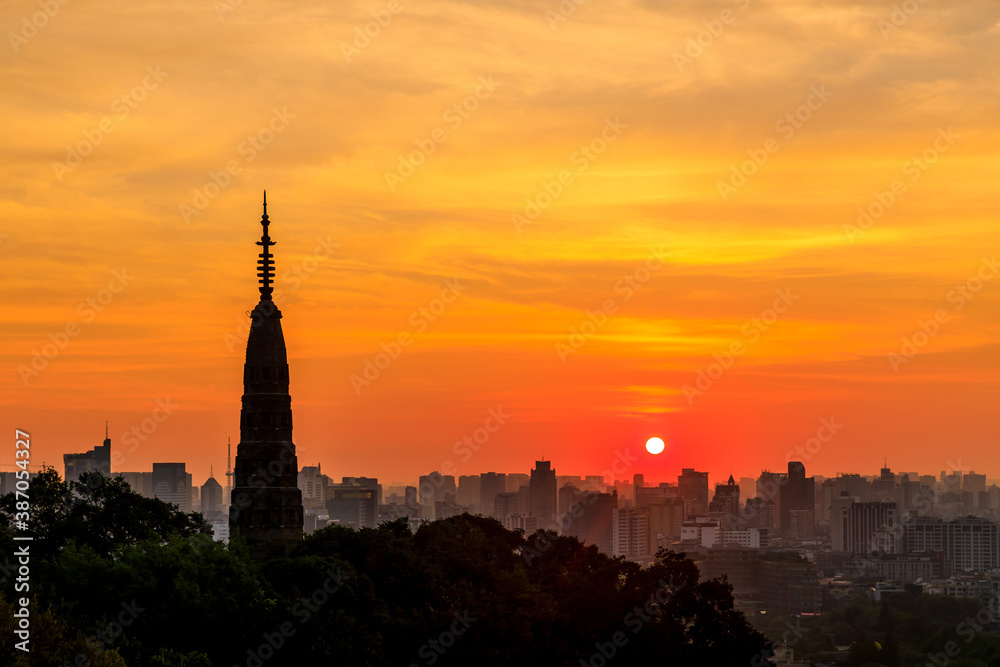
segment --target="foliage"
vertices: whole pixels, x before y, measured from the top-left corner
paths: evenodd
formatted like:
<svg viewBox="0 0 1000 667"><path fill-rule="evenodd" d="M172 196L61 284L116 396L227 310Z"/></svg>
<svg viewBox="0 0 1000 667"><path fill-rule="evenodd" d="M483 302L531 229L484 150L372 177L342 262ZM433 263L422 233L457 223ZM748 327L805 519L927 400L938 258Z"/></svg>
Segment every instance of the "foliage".
<svg viewBox="0 0 1000 667"><path fill-rule="evenodd" d="M854 597L846 607L814 617L792 618L767 616L755 617L754 624L778 645L787 642L802 659L821 661L837 646L849 647L846 665L853 667L876 665L895 667L922 667L927 664L947 664L951 667L1000 667L1000 637L995 636L997 627L987 609L979 600L961 599L940 595L924 595L911 588L907 592L888 595L879 604L872 604L863 596Z"/></svg>
<svg viewBox="0 0 1000 667"><path fill-rule="evenodd" d="M424 524L414 533L403 520L360 531L334 526L311 535L289 553L255 562L238 540L228 546L213 541L202 518L133 493L123 481L92 475L70 489L50 470L32 481L32 615L32 665L165 665L195 667L274 664L415 665L574 665L615 661L630 665L747 664L767 651L770 643L734 609L730 585L724 580L699 581L698 568L682 554L662 550L649 568L609 557L573 538L540 531L529 536L506 530L496 520L466 515ZM13 647L13 579L6 579L0 599L0 664L27 664ZM0 497L0 542L12 554L13 499Z"/></svg>

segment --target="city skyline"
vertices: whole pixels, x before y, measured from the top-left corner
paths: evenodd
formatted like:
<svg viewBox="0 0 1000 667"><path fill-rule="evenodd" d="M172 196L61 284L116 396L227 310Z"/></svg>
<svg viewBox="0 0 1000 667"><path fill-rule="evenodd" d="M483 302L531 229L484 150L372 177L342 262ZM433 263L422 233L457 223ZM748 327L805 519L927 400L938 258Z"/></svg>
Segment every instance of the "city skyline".
<svg viewBox="0 0 1000 667"><path fill-rule="evenodd" d="M132 14L95 15L65 6L42 27L29 25L37 3L10 2L0 11L15 38L3 64L10 86L0 106L9 122L0 209L6 221L0 252L11 275L0 414L7 425L33 432L38 462L94 447L108 419L115 442L150 418L167 416L126 455L129 469L146 469L167 450L201 476L224 463L224 442L237 436L249 260L260 191L269 188L284 235L277 252L300 456L338 469L390 478L455 457L451 448L501 408L510 418L475 455L477 469L511 469L544 456L603 470L620 450L660 435L667 449L644 468L650 476L685 467L752 471L760 460L781 462L831 418L845 426L806 465L827 475L891 459L925 471L947 468L949 459L975 469L998 469L996 395L1000 304L995 263L996 49L1000 9L983 3L921 8L900 20L889 7L863 2L795 6L795 22L768 6L732 2L733 23L720 23L720 7L689 3L580 6L568 16L508 3L484 9L436 0L400 12L362 38L378 9L359 3L289 13L277 5L206 7L163 16L155 3L138 2ZM409 342L385 369L372 367L403 335ZM455 39L427 41L427 24Z"/></svg>

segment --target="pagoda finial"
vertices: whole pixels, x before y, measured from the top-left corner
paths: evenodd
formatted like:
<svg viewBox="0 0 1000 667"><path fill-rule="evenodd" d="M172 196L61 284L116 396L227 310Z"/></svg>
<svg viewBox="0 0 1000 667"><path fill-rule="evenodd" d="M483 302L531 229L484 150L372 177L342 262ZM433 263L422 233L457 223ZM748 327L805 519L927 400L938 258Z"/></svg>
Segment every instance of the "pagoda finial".
<svg viewBox="0 0 1000 667"><path fill-rule="evenodd" d="M271 301L273 289L271 285L274 275L273 255L271 255L269 248L275 244L270 238L268 233L269 219L267 212L266 189L264 192L263 213L261 221L263 229L261 241L257 241L257 245L262 246L263 252L259 253L258 268L258 275L261 284L259 288L262 301Z"/></svg>

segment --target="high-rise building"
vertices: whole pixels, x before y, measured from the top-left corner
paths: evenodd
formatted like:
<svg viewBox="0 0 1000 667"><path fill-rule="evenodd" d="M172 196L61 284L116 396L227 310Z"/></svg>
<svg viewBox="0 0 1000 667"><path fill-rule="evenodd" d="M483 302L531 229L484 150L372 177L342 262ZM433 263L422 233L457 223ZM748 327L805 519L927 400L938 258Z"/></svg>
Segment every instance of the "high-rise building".
<svg viewBox="0 0 1000 667"><path fill-rule="evenodd" d="M530 477L528 474L520 473L507 473L505 476L505 486L504 491L509 492L516 492L523 486L528 485L530 481Z"/></svg>
<svg viewBox="0 0 1000 667"><path fill-rule="evenodd" d="M609 555L613 554L613 511L618 508L618 496L616 490L609 493L583 492L578 506L574 510L571 516L571 520L563 524L568 526L566 532L577 537L586 544L594 544L604 553Z"/></svg>
<svg viewBox="0 0 1000 667"><path fill-rule="evenodd" d="M971 492L976 501L974 504L975 508L978 509L978 504L979 494L986 492L986 478L985 474L977 474L970 471L964 475L962 486L963 492Z"/></svg>
<svg viewBox="0 0 1000 667"><path fill-rule="evenodd" d="M559 488L557 496L558 512L560 517L563 517L566 513L570 511L574 503L578 501L580 491L578 487L572 484L567 484Z"/></svg>
<svg viewBox="0 0 1000 667"><path fill-rule="evenodd" d="M555 471L549 461L536 461L534 470L532 468L529 484L529 514L537 518L542 525L547 525L552 522L557 515L557 492Z"/></svg>
<svg viewBox="0 0 1000 667"><path fill-rule="evenodd" d="M678 485L679 494L685 505L685 518L707 515L709 501L708 486L708 473L696 471L690 468L684 468L678 479Z"/></svg>
<svg viewBox="0 0 1000 667"><path fill-rule="evenodd" d="M805 476L805 467L803 463L796 461L789 461L787 477L779 492L779 504L780 530L787 533L791 531L791 521L790 510L814 510L815 500L814 496L815 492L814 479Z"/></svg>
<svg viewBox="0 0 1000 667"><path fill-rule="evenodd" d="M519 510L518 503L517 493L511 492L502 492L495 495L493 516L501 522L505 522L508 517L522 514Z"/></svg>
<svg viewBox="0 0 1000 667"><path fill-rule="evenodd" d="M111 477L111 443L106 426L106 437L101 445L95 446L92 450L82 453L63 455L65 472L64 479L67 484L79 481L80 475L86 472L99 472L107 477Z"/></svg>
<svg viewBox="0 0 1000 667"><path fill-rule="evenodd" d="M998 525L985 519L970 516L947 521L931 517L917 517L908 521L903 524L903 537L907 553L930 553L941 551L945 552L945 559L951 563L955 572L973 571L984 572L998 568Z"/></svg>
<svg viewBox="0 0 1000 667"><path fill-rule="evenodd" d="M480 475L463 475L458 478L456 501L458 505L466 508L470 514L481 514L481 479Z"/></svg>
<svg viewBox="0 0 1000 667"><path fill-rule="evenodd" d="M112 476L122 478L134 492L147 498L155 498L152 479L152 472L116 472Z"/></svg>
<svg viewBox="0 0 1000 667"><path fill-rule="evenodd" d="M185 470L185 464L181 462L160 463L154 462L152 473L153 492L155 497L165 502L174 504L183 512L191 512L191 498L190 487L188 483L188 475Z"/></svg>
<svg viewBox="0 0 1000 667"><path fill-rule="evenodd" d="M505 492L505 477L504 473L489 472L480 474L480 498L479 503L482 513L490 516L494 516L497 494Z"/></svg>
<svg viewBox="0 0 1000 667"><path fill-rule="evenodd" d="M633 507L621 507L613 510L612 523L613 556L624 556L627 560L640 561L650 558L650 541L649 516L637 510Z"/></svg>
<svg viewBox="0 0 1000 667"><path fill-rule="evenodd" d="M741 512L740 499L740 487L735 481L731 474L727 483L716 485L714 497L709 505L709 516L719 518L724 530L733 530L738 528L739 518Z"/></svg>
<svg viewBox="0 0 1000 667"><path fill-rule="evenodd" d="M642 510L648 514L651 548L654 553L659 547L670 547L673 541L679 538L684 516L683 502L678 498L669 498L650 505Z"/></svg>
<svg viewBox="0 0 1000 667"><path fill-rule="evenodd" d="M878 550L894 553L898 550L893 546L889 549L880 549L884 544L883 536L896 534L899 527L896 502L855 502L853 497L842 495L832 502L830 515L831 550L838 552L845 552L866 555Z"/></svg>
<svg viewBox="0 0 1000 667"><path fill-rule="evenodd" d="M304 506L308 505L310 509L315 509L324 506L326 499L326 488L330 480L328 476L321 473L321 464L315 466L302 466L298 473L297 480L297 486L301 490L303 499Z"/></svg>
<svg viewBox="0 0 1000 667"><path fill-rule="evenodd" d="M377 524L377 490L370 487L363 487L357 484L334 484L327 488L327 498L325 505L331 522L336 521L341 525L355 529L368 528L375 528Z"/></svg>
<svg viewBox="0 0 1000 667"><path fill-rule="evenodd" d="M667 483L660 483L657 487L649 486L637 487L635 490L635 505L639 510L661 502L671 499L679 499L679 489Z"/></svg>
<svg viewBox="0 0 1000 667"><path fill-rule="evenodd" d="M303 539L304 515L301 491L298 487L298 464L292 437L292 416L287 357L281 324L281 314L272 297L274 272L273 259L265 194L259 257L258 268L260 300L252 312L247 344L243 383L244 387L240 420L240 442L237 449L230 515L231 537L245 539L252 554L259 556L271 550L284 551Z"/></svg>
<svg viewBox="0 0 1000 667"><path fill-rule="evenodd" d="M444 502L449 500L448 495L451 495L450 501L454 503L457 496L457 489L454 475L444 475L437 471L419 477L419 500L422 510L423 518L431 520L436 519L435 508L435 503L439 501Z"/></svg>
<svg viewBox="0 0 1000 667"><path fill-rule="evenodd" d="M215 515L221 514L223 507L223 489L220 483L211 475L202 486L200 495L201 503L201 513L207 517L215 518Z"/></svg>
<svg viewBox="0 0 1000 667"><path fill-rule="evenodd" d="M375 491L378 504L382 504L382 487L377 478L362 476L346 476L342 478L342 485L351 485Z"/></svg>

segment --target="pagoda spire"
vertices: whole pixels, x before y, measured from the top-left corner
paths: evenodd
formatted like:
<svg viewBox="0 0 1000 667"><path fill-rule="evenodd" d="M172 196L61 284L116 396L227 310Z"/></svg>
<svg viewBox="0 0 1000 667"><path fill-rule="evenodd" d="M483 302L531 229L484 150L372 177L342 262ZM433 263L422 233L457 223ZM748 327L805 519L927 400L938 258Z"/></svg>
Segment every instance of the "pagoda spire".
<svg viewBox="0 0 1000 667"><path fill-rule="evenodd" d="M257 274L260 279L260 287L261 301L272 301L273 288L271 286L274 276L274 269L273 256L270 252L270 247L276 244L269 238L268 227L270 223L267 212L266 193L265 189L263 201L263 212L261 223L263 228L261 240L255 244L262 246L262 251L259 255L259 259L257 263Z"/></svg>

